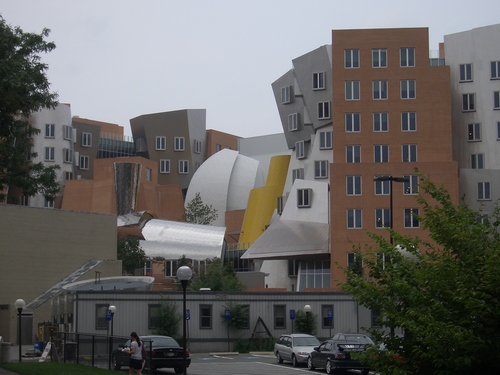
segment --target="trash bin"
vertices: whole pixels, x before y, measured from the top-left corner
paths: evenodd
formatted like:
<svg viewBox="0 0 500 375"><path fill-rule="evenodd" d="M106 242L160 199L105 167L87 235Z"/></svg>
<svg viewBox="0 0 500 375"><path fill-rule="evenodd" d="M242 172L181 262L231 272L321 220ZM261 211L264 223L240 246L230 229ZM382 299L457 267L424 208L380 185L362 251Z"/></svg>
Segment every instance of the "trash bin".
<svg viewBox="0 0 500 375"><path fill-rule="evenodd" d="M43 351L44 347L43 342L39 341L35 341L34 344L35 355L39 354L41 355Z"/></svg>
<svg viewBox="0 0 500 375"><path fill-rule="evenodd" d="M8 363L10 360L10 349L11 343L5 342L4 343L1 335L0 337L0 364L4 363Z"/></svg>

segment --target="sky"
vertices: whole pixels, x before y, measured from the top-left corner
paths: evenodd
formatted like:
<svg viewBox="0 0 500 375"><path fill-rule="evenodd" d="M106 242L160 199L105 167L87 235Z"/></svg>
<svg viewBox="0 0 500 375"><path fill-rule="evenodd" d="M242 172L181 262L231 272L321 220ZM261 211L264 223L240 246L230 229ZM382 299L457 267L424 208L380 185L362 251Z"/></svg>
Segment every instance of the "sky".
<svg viewBox="0 0 500 375"><path fill-rule="evenodd" d="M326 44L331 44L331 31L337 29L429 27L430 50L436 50L446 35L500 22L500 0L352 0L348 1L328 0L84 0L0 0L0 14L10 26L18 26L25 32L41 33L44 28L52 30L47 40L56 43L56 49L42 56L42 61L50 65L47 74L52 91L58 92L60 103L70 103L73 116L117 124L125 128L125 134L130 135L129 120L140 115L184 109L206 109L206 127L243 137L252 137L283 132L271 84L292 68L292 60Z"/></svg>

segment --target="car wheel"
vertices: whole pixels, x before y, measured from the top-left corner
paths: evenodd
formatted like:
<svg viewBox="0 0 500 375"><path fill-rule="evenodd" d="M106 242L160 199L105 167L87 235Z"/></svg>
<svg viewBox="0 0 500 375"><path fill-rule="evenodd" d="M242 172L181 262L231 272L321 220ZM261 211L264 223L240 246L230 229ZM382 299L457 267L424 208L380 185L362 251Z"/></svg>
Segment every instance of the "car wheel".
<svg viewBox="0 0 500 375"><path fill-rule="evenodd" d="M313 366L312 359L309 355L307 362L307 366L309 370L313 370L316 368Z"/></svg>
<svg viewBox="0 0 500 375"><path fill-rule="evenodd" d="M281 364L283 363L283 360L279 352L276 352L276 354L277 362Z"/></svg>
<svg viewBox="0 0 500 375"><path fill-rule="evenodd" d="M112 367L116 370L120 370L121 368L121 363L118 362L115 354L114 356L113 354L112 359Z"/></svg>
<svg viewBox="0 0 500 375"><path fill-rule="evenodd" d="M298 367L299 364L298 363L297 359L295 355L292 355L292 363L293 367Z"/></svg>
<svg viewBox="0 0 500 375"><path fill-rule="evenodd" d="M327 374L332 374L333 372L333 371L330 360L327 360L325 368Z"/></svg>
<svg viewBox="0 0 500 375"><path fill-rule="evenodd" d="M174 370L176 374L180 374L183 373L183 367L181 366L177 367L175 367Z"/></svg>

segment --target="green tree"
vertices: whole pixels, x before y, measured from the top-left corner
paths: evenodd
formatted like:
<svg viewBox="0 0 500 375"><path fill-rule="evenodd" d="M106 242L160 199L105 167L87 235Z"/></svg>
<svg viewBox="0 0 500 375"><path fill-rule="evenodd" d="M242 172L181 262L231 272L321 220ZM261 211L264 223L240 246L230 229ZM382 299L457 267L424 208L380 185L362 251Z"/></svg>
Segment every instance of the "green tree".
<svg viewBox="0 0 500 375"><path fill-rule="evenodd" d="M198 290L201 288L209 288L213 291L243 291L245 288L244 284L240 282L236 275L236 273L231 263L222 264L222 260L219 258L213 258L207 266L205 270L203 270L198 274L194 276L191 286L193 290Z"/></svg>
<svg viewBox="0 0 500 375"><path fill-rule="evenodd" d="M500 273L497 268L500 263L500 212L498 204L487 223L479 219L483 212L470 209L463 201L456 206L445 189L437 186L420 173L420 196L416 199L423 208L423 215L419 218L421 225L429 231L430 241L425 242L417 238L402 236L392 231L395 247L379 235L369 234L376 242L376 247L363 249L358 245L355 249L356 254L361 257L368 272L367 278L347 268L347 281L342 288L353 295L359 303L381 314L381 329L367 329L371 334L382 343L386 350L372 348L361 357L376 370L386 374L500 374L500 341L497 336L500 331ZM387 333L398 327L405 333L401 337ZM377 259L377 253L385 253L387 261L383 264Z"/></svg>
<svg viewBox="0 0 500 375"><path fill-rule="evenodd" d="M155 334L162 335L170 336L175 338L178 337L178 333L179 327L182 317L178 310L177 306L174 302L169 299L167 299L160 302L160 305L158 319L158 327L155 331Z"/></svg>
<svg viewBox="0 0 500 375"><path fill-rule="evenodd" d="M49 35L50 30L44 28L41 34L25 33L18 27L11 27L0 15L0 200L5 199L7 189L12 186L22 189L24 195L33 196L38 193L42 194L50 200L54 200L60 189L57 179L56 171L60 166L46 166L42 163L25 162L37 156L31 149L31 136L38 134L40 130L31 126L29 122L29 115L43 108L53 109L57 104L57 94L49 91L49 85L46 75L47 65L41 62L40 54L50 52L55 48L55 44L44 40Z"/></svg>
<svg viewBox="0 0 500 375"><path fill-rule="evenodd" d="M143 268L145 262L147 258L143 250L139 245L139 237L128 236L118 241L117 258L122 261L122 266L124 273L129 274L134 274L135 270L139 268Z"/></svg>
<svg viewBox="0 0 500 375"><path fill-rule="evenodd" d="M309 318L304 311L298 310L295 314L295 318L293 324L297 333L304 333L314 335L316 334L317 327L316 323L317 319L317 315L311 312L309 314Z"/></svg>
<svg viewBox="0 0 500 375"><path fill-rule="evenodd" d="M228 326L238 330L239 329L248 328L249 320L248 322L249 316L249 311L248 306L244 306L237 303L229 302L227 305L223 305L224 311L220 315L223 321L226 321L225 310L229 310L230 314L230 320L227 322Z"/></svg>
<svg viewBox="0 0 500 375"><path fill-rule="evenodd" d="M217 210L210 205L204 204L201 198L200 193L196 193L195 197L191 201L187 203L185 211L184 220L187 222L191 223L208 225L217 219L218 215Z"/></svg>

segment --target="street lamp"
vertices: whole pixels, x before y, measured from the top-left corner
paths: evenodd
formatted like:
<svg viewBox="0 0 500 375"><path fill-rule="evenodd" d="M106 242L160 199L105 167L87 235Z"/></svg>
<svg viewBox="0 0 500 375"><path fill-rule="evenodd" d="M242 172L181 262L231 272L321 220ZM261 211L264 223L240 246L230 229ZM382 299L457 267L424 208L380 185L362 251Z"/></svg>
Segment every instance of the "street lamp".
<svg viewBox="0 0 500 375"><path fill-rule="evenodd" d="M310 316L312 309L310 305L305 305L304 307L304 311L306 314L307 329L307 333L311 334L310 323Z"/></svg>
<svg viewBox="0 0 500 375"><path fill-rule="evenodd" d="M109 318L110 322L110 328L109 347L109 369L111 369L112 360L113 342L113 321L114 315L117 309L114 305L110 305L108 308L109 314L110 314Z"/></svg>
<svg viewBox="0 0 500 375"><path fill-rule="evenodd" d="M112 337L113 335L113 321L114 315L117 309L114 305L110 305L108 309L110 311L111 317L110 321L111 323L111 330L110 332Z"/></svg>
<svg viewBox="0 0 500 375"><path fill-rule="evenodd" d="M192 277L192 271L190 267L186 266L182 266L177 270L176 276L180 280L183 290L183 374L186 375L187 373L187 363L186 352L187 348L186 343L186 288L189 281Z"/></svg>
<svg viewBox="0 0 500 375"><path fill-rule="evenodd" d="M22 299L17 299L15 302L15 307L17 308L18 314L18 334L19 354L19 362L23 361L22 360L22 350L21 346L22 342L21 326L21 315L23 310L26 305L25 301Z"/></svg>

